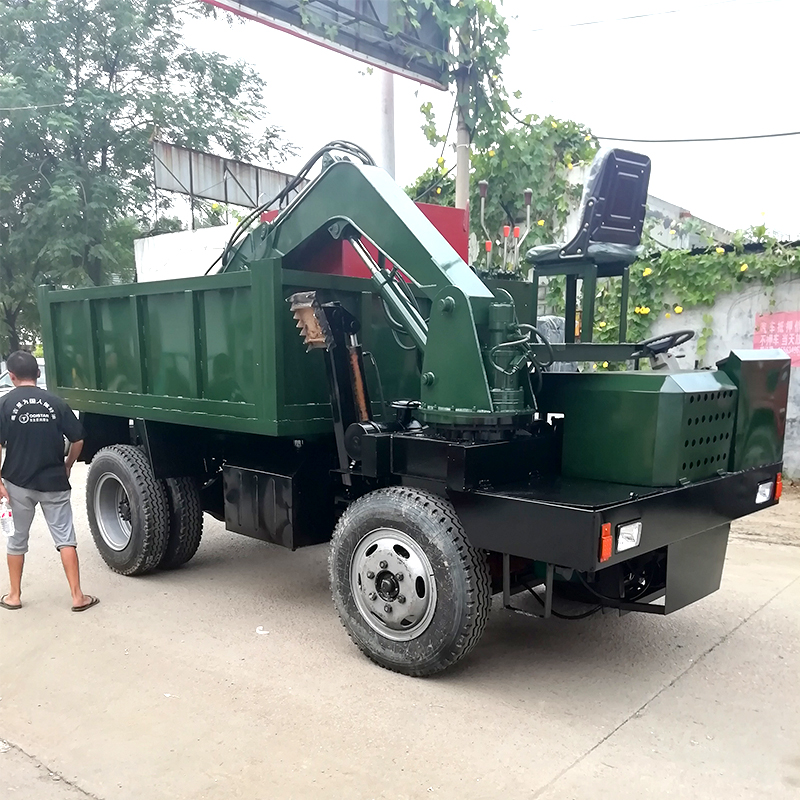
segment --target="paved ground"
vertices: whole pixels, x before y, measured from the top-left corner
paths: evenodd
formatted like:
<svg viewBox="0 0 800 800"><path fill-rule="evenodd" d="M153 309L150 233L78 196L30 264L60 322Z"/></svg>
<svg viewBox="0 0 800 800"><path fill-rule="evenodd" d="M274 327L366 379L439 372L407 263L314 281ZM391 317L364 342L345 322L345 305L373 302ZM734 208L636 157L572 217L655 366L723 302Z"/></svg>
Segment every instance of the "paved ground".
<svg viewBox="0 0 800 800"><path fill-rule="evenodd" d="M581 622L535 621L501 610L494 613L480 647L459 667L432 680L407 679L374 667L351 645L333 612L326 583L324 547L292 553L227 533L209 520L201 552L186 569L133 580L108 572L93 547L82 512L83 467L75 479L86 590L102 596L101 606L83 615L72 615L57 561L40 520L34 534L22 611L0 613L0 796L6 800L184 800L243 798L499 798L582 799L600 794L622 800L648 798L798 798L800 788L800 495L791 495L778 507L740 525L730 545L722 590L697 605L662 620L638 615L597 617Z"/></svg>

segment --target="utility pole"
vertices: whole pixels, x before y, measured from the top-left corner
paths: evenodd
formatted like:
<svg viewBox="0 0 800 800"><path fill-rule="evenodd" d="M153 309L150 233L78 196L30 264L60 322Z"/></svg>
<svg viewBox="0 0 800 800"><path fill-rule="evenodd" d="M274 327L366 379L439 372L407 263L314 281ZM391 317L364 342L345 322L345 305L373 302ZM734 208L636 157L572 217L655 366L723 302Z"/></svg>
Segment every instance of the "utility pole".
<svg viewBox="0 0 800 800"><path fill-rule="evenodd" d="M460 61L456 78L457 104L457 134L455 204L457 208L467 210L469 206L470 170L470 132L467 122L470 99L468 84L468 63L469 55L467 43L470 39L469 21L464 21L459 33L460 45L459 53Z"/></svg>
<svg viewBox="0 0 800 800"><path fill-rule="evenodd" d="M382 71L381 80L381 158L382 166L393 179L395 176L395 133L394 110L394 74L387 71Z"/></svg>
<svg viewBox="0 0 800 800"><path fill-rule="evenodd" d="M466 119L467 105L469 101L466 86L465 68L461 66L456 81L456 88L458 101L457 116L457 133L455 201L456 208L467 209L469 204L470 170L470 134Z"/></svg>

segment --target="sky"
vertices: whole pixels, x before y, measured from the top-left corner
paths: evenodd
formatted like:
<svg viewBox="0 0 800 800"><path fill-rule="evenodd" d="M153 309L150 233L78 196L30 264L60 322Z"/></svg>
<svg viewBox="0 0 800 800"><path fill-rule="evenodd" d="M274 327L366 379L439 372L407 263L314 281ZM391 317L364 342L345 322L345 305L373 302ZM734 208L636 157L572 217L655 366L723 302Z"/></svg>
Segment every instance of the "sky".
<svg viewBox="0 0 800 800"><path fill-rule="evenodd" d="M559 0L505 0L497 3L510 24L509 52L502 69L507 89L523 93L516 105L525 114L551 115L584 123L598 136L641 139L722 137L800 131L800 104L797 100L796 36L800 19L799 0ZM381 152L380 76L355 60L252 21L231 24L207 19L191 21L185 30L187 44L249 62L263 77L265 88L265 122L282 127L299 154L280 169L296 169L323 144L333 139L348 139L361 145L377 158ZM784 238L800 237L800 136L745 141L671 144L612 143L652 157L650 193L689 210L694 215L731 230L764 223ZM395 76L396 180L405 186L435 162L440 153L428 144L421 130L420 104L430 100L445 129L453 107L453 95ZM449 144L445 149L446 165L454 163L455 155ZM635 19L619 19L629 15L648 15Z"/></svg>

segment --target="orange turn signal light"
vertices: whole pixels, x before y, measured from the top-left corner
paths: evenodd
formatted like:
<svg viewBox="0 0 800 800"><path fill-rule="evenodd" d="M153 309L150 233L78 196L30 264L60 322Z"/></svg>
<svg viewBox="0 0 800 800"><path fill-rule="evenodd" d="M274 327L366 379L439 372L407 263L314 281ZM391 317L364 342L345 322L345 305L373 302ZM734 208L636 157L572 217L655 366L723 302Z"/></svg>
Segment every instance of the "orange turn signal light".
<svg viewBox="0 0 800 800"><path fill-rule="evenodd" d="M776 481L774 497L776 501L781 498L783 486L782 483L782 473L778 473L776 477Z"/></svg>
<svg viewBox="0 0 800 800"><path fill-rule="evenodd" d="M613 541L611 529L611 523L604 523L601 527L601 534L599 554L599 561L602 562L606 561L611 558L613 551Z"/></svg>

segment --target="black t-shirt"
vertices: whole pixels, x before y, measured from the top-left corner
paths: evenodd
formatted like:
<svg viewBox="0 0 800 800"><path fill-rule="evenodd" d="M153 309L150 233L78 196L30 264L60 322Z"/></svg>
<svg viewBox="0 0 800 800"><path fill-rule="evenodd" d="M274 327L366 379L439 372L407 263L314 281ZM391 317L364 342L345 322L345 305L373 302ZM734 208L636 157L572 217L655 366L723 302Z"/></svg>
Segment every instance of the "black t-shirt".
<svg viewBox="0 0 800 800"><path fill-rule="evenodd" d="M34 386L20 386L8 393L0 402L0 444L7 448L2 468L2 478L21 487L45 492L70 490L64 463L64 435L71 443L85 438L83 427L65 401L41 388Z"/></svg>

